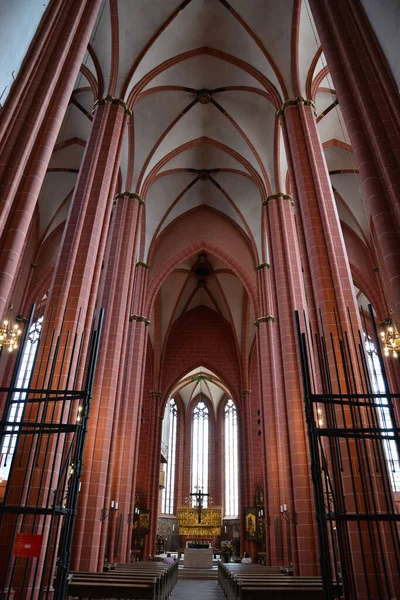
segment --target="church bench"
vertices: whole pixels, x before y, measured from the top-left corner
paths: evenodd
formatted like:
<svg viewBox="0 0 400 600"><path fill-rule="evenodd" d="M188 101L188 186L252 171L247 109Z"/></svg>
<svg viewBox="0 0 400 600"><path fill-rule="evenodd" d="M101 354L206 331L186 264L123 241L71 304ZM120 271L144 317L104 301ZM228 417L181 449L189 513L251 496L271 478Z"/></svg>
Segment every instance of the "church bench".
<svg viewBox="0 0 400 600"><path fill-rule="evenodd" d="M282 598L300 597L301 598L320 598L320 592L322 592L322 581L320 577L295 577L269 571L265 568L257 566L253 569L251 565L244 565L232 567L232 565L220 564L218 571L218 578L222 589L228 600L252 600L257 598L261 600L269 598L280 598L278 592L283 593ZM294 595L294 590L300 590L300 596Z"/></svg>
<svg viewBox="0 0 400 600"><path fill-rule="evenodd" d="M137 563L133 565L117 565L115 570L106 573L86 572L71 572L70 579L74 585L90 583L101 583L101 589L98 593L104 593L104 587L106 584L115 585L120 589L122 584L138 585L136 584L154 585L155 589L155 598L158 600L164 600L169 597L176 582L177 578L177 565L161 565L154 568L148 563Z"/></svg>
<svg viewBox="0 0 400 600"><path fill-rule="evenodd" d="M116 575L108 573L80 573L72 576L69 590L71 590L76 586L82 584L91 584L95 585L99 584L101 587L109 585L119 589L123 586L148 586L154 589L154 598L157 600L165 600L169 595L168 590L169 588L164 577L159 577L154 574L146 575L141 574L131 575ZM146 598L149 597L153 598L153 595L146 595ZM140 596L134 596L135 598Z"/></svg>
<svg viewBox="0 0 400 600"><path fill-rule="evenodd" d="M108 600L116 598L119 600L125 599L138 600L157 600L156 581L151 584L134 582L119 581L117 580L112 582L102 581L99 577L98 579L88 580L71 581L68 586L67 598L72 599Z"/></svg>

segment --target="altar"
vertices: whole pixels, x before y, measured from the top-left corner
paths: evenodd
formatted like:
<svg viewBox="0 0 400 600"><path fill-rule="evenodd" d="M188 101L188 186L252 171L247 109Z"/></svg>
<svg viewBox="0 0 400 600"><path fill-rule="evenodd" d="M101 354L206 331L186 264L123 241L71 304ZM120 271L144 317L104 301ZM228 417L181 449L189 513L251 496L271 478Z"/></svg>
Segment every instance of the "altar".
<svg viewBox="0 0 400 600"><path fill-rule="evenodd" d="M190 548L186 547L184 551L184 568L192 568L201 569L212 568L213 564L213 553L212 548Z"/></svg>

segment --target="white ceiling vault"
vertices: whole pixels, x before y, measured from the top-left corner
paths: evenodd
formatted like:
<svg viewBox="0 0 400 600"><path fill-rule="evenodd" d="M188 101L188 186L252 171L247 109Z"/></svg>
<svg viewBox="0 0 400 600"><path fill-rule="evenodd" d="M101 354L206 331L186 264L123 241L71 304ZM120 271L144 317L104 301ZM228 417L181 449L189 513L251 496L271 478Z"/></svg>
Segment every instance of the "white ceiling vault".
<svg viewBox="0 0 400 600"><path fill-rule="evenodd" d="M40 198L38 215L41 244L52 234L61 236L84 147L91 130L91 110L98 95L110 94L126 101L133 111L128 127L121 163L122 190L137 191L145 201L145 225L137 252L137 259L149 263L160 236L189 212L204 206L223 215L248 243L255 265L268 260L266 229L262 214L262 201L269 194L286 191L287 163L276 111L286 99L301 94L307 98L312 94L317 106L319 129L341 219L365 245L370 244L369 217L364 206L343 121L330 77L324 70L326 66L307 0L299 0L212 0L105 0L66 115ZM162 286L161 335L163 344L173 323L181 314L201 304L217 312L231 324L239 351L244 346L249 351L254 333L247 323L254 317L242 284L234 273L209 254L212 274L201 289L191 271L197 257L176 269Z"/></svg>

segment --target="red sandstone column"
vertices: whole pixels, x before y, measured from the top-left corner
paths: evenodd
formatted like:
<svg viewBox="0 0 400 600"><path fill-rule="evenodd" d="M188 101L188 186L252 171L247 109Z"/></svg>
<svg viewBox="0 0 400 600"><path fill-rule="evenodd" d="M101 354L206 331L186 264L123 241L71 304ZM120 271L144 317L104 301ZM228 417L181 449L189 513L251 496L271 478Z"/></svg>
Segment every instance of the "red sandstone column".
<svg viewBox="0 0 400 600"><path fill-rule="evenodd" d="M281 390L283 389L282 370L280 366L279 347L276 329L273 328L274 318L274 304L271 293L269 276L266 272L267 268L258 269L258 281L261 300L260 309L264 313L256 320L260 367L262 416L262 431L264 446L266 470L265 474L267 502L266 511L270 525L267 529L267 554L271 565L284 565L287 561L287 545L283 543L282 534L282 523L280 513L280 505L286 502L288 492L287 481L288 470L287 452L288 444L285 417L282 413Z"/></svg>
<svg viewBox="0 0 400 600"><path fill-rule="evenodd" d="M122 512L112 515L106 520L102 522L102 508L108 514L111 499L118 500L109 497L111 490L107 490L107 484L113 472L109 473L112 442L120 435L115 425L118 421L119 405L121 395L118 384L121 367L121 358L124 353L123 344L125 330L128 326L129 312L128 306L130 281L136 241L135 233L138 216L140 198L135 194L126 192L117 196L115 214L112 225L102 288L97 304L105 309L105 318L90 417L88 437L85 452L80 501L76 526L75 543L75 559L83 553L79 567L83 570L95 570L101 553L104 557L104 548L100 548L100 535L102 529L115 522Z"/></svg>
<svg viewBox="0 0 400 600"><path fill-rule="evenodd" d="M128 334L128 343L124 371L124 384L122 395L120 421L120 430L124 432L117 444L113 483L113 491L119 502L124 515L133 514L136 485L136 474L138 463L138 447L140 436L140 421L143 398L143 388L144 382L149 321L147 315L143 315L145 293L147 288L148 270L148 265L144 263L137 263L135 271L135 286L131 310ZM120 546L120 557L122 562L128 562L130 557L132 524L125 518L122 530ZM156 423L156 418L152 419L150 415L145 414L144 418L149 425ZM151 519L157 518L152 514ZM160 443L158 450L160 455ZM154 438L157 437L154 431Z"/></svg>
<svg viewBox="0 0 400 600"><path fill-rule="evenodd" d="M286 131L285 142L287 151L290 156L294 172L294 187L297 195L304 232L312 280L316 309L320 312L323 327L336 338L335 310L337 306L339 327L346 332L351 331L347 308L353 325L358 324L358 314L355 304L351 275L325 160L316 125L313 103L302 98L286 101L278 114ZM374 490L374 500L379 505L382 500L382 492L380 475L372 472L373 459L367 452L357 458L355 446L351 445L342 458L343 474L337 472L338 461L334 459L333 470L333 480L338 481L343 480L344 496L337 494L336 501L343 504L338 511L343 512L345 504L347 512L365 511L362 498L362 483L357 469L363 470L364 476L369 472ZM359 533L349 526L350 543L345 549L345 560L347 560L347 570L355 568L354 573L356 589L350 584L349 597L354 598L365 593L365 583ZM337 378L331 379L334 391L346 389L343 373L339 371ZM366 555L367 569L371 570L376 557L374 548L370 548ZM350 425L352 421L347 410L341 414L336 410L335 417L340 425L345 420ZM330 444L331 454L334 458L337 452L334 445ZM333 360L330 352L327 359L333 368ZM367 526L360 525L364 536L367 530ZM358 388L360 384L356 378L353 388ZM354 476L354 487L351 481Z"/></svg>
<svg viewBox="0 0 400 600"><path fill-rule="evenodd" d="M291 197L281 193L278 193L268 197L265 203L268 210L269 238L271 253L271 269L279 302L277 324L279 328L283 359L284 396L287 409L291 471L291 494L293 498L293 505L289 504L288 509L293 545L297 550L299 564L294 564L295 571L301 575L316 575L318 571L318 561L317 541L315 536L311 485L304 408L302 394L294 317L294 311L298 310L302 319L303 311L307 311L297 239Z"/></svg>
<svg viewBox="0 0 400 600"><path fill-rule="evenodd" d="M8 301L15 275L18 270L25 241L41 188L52 153L87 46L95 23L101 0L87 1L74 0L53 16L52 25L43 26L43 35L47 36L46 40L39 40L35 52L44 52L37 71L31 88L23 93L18 86L23 85L18 83L16 93L23 98L22 104L13 107L12 99L9 111L14 115L9 117L7 102L4 112L6 123L3 138L4 148L0 158L1 193L3 203L0 219L0 233L4 232L1 242L0 273L0 314L2 314ZM20 77L28 77L29 69L26 64Z"/></svg>
<svg viewBox="0 0 400 600"><path fill-rule="evenodd" d="M393 308L399 319L400 313L400 102L397 87L386 59L359 0L348 0L335 4L327 0L310 0L310 4L337 96L350 138L356 165L359 172L372 220L372 233L381 261L382 273Z"/></svg>
<svg viewBox="0 0 400 600"><path fill-rule="evenodd" d="M124 136L124 126L129 113L119 101L115 103L110 100L98 106L70 210L50 292L44 326L59 333L64 320L63 334L60 347L66 344L66 331L82 333L86 319L91 320L87 307L91 306L90 293L97 293L92 284L95 278L95 269L96 261L103 258L99 256L104 223L109 223L112 205L111 199L113 190L109 189L113 181L114 170L119 168L120 138ZM39 495L44 498L47 490L55 488L60 466L60 455L56 459L53 471L51 469L54 450L51 444L47 450L47 466L41 481L41 470L34 470L29 495L25 489L23 493L26 504L35 504ZM15 484L11 484L10 503L18 504L25 467L19 467L17 459L11 477ZM71 378L75 373L77 357L71 356L72 344L70 339L64 356L72 361ZM39 385L47 380L46 361L36 363L43 366L43 372L36 373L35 378ZM10 541L5 534L0 540L2 550L0 557L8 554ZM44 409L40 406L31 408L31 420ZM21 573L16 576L15 587L18 591L19 579L27 576L22 568ZM64 373L58 384L61 390L66 383ZM44 344L41 351L45 357L51 351ZM55 379L59 375L61 368L61 359L56 368ZM16 448L16 454L21 453L25 457L27 450ZM55 420L63 417L58 413L54 416Z"/></svg>

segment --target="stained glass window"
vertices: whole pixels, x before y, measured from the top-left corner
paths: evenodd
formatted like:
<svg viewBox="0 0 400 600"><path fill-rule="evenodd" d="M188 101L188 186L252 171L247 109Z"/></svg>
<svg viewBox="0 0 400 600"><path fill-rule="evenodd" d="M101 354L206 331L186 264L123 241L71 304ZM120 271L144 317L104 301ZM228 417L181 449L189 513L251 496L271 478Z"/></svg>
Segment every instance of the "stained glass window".
<svg viewBox="0 0 400 600"><path fill-rule="evenodd" d="M14 392L7 420L17 424L6 428L6 433L1 441L1 451L0 478L6 480L9 474L12 458L17 440L18 424L21 421L26 398L26 392ZM33 368L38 348L38 344L42 327L43 317L41 317L32 325L29 334L24 350L15 386L18 388L29 388Z"/></svg>
<svg viewBox="0 0 400 600"><path fill-rule="evenodd" d="M192 441L192 468L191 472L192 478L192 491L202 488L203 493L208 493L209 489L209 409L203 401L199 401L195 407L193 414ZM203 506L208 507L208 497L203 498ZM194 498L192 503L194 507L196 503Z"/></svg>
<svg viewBox="0 0 400 600"><path fill-rule="evenodd" d="M164 418L168 424L167 431L167 462L165 472L165 486L162 492L162 513L167 514L174 514L175 483L176 459L177 420L177 408L175 400L172 397L167 405L165 410L166 414Z"/></svg>
<svg viewBox="0 0 400 600"><path fill-rule="evenodd" d="M226 404L224 414L224 427L225 449L225 516L234 517L238 517L238 427L237 408L231 398Z"/></svg>
<svg viewBox="0 0 400 600"><path fill-rule="evenodd" d="M370 338L366 337L365 343L367 354L373 392L382 394L386 391L382 375L380 363L378 355L375 346ZM395 440L389 439L383 441L383 447L388 467L388 471L393 491L400 492L400 466L399 457ZM387 398L376 399L376 403L381 406L377 409L379 424L382 429L393 430L393 425L388 406Z"/></svg>

